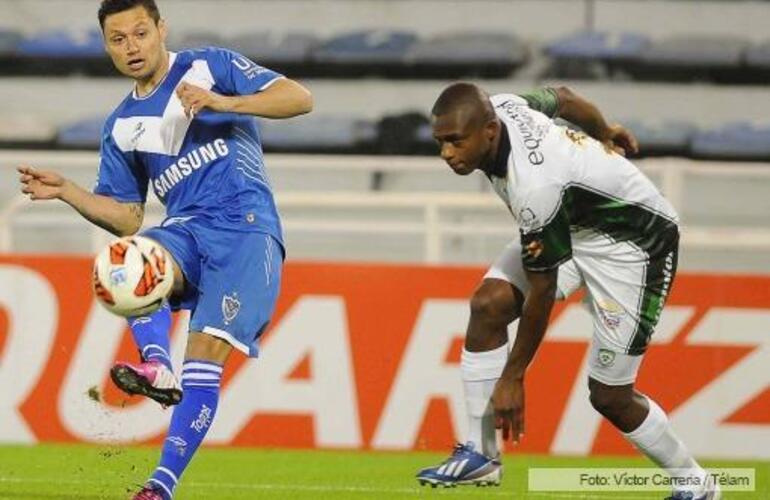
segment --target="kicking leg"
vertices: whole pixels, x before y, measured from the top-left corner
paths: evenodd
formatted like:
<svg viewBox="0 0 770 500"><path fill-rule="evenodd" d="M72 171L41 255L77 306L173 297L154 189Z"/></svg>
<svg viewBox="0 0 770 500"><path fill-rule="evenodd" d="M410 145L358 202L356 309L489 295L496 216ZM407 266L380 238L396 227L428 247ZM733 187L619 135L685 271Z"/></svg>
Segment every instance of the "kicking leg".
<svg viewBox="0 0 770 500"><path fill-rule="evenodd" d="M182 391L178 381L174 375L170 357L169 336L172 320L168 303L164 303L162 307L150 315L129 318L128 322L136 345L140 353L141 363L137 364L125 362L119 362L114 365L110 373L112 379L118 388L130 395L139 394L150 398L165 406L177 405L182 397ZM174 269L174 284L173 293L180 294L184 286L184 278L179 266L172 261Z"/></svg>

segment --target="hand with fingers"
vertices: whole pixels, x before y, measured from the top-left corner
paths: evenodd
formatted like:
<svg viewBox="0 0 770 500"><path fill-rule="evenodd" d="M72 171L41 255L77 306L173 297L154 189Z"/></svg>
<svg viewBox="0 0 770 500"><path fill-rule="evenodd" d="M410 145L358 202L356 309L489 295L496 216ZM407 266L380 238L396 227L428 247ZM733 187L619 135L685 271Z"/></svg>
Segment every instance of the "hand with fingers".
<svg viewBox="0 0 770 500"><path fill-rule="evenodd" d="M523 379L518 378L512 380L508 380L501 378L497 383L493 392L492 398L492 402L495 414L495 418L496 428L501 429L504 441L510 438L514 443L518 444L523 436L524 432L524 409L525 405L524 384Z"/></svg>
<svg viewBox="0 0 770 500"><path fill-rule="evenodd" d="M631 131L619 124L611 124L607 129L604 138L603 143L608 152L614 152L625 156L638 153L639 149L638 141Z"/></svg>
<svg viewBox="0 0 770 500"><path fill-rule="evenodd" d="M222 96L211 91L191 84L183 81L176 89L176 93L180 100L184 109L185 114L188 118L192 119L196 113L200 112L203 108L208 108L214 111L222 111L220 105Z"/></svg>
<svg viewBox="0 0 770 500"><path fill-rule="evenodd" d="M67 180L58 173L49 171L40 171L30 166L24 165L16 168L20 175L19 180L21 184L21 192L28 195L31 200L47 200L60 198L65 187Z"/></svg>

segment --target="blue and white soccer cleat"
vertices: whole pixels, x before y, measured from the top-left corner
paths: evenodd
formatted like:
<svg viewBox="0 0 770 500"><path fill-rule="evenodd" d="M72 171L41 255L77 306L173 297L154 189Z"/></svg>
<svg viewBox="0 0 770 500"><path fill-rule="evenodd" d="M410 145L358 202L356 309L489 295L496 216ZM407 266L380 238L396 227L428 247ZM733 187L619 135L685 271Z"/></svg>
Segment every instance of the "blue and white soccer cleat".
<svg viewBox="0 0 770 500"><path fill-rule="evenodd" d="M434 488L438 486L449 487L454 487L458 485L499 486L502 474L502 465L498 457L490 458L480 453L476 452L472 443L461 444L457 443L454 448L452 455L439 465L425 468L419 471L416 477L421 485L429 484Z"/></svg>
<svg viewBox="0 0 770 500"><path fill-rule="evenodd" d="M720 487L710 475L707 480L706 488L706 493L700 496L695 497L694 493L684 491L674 492L672 496L666 498L665 500L721 500L722 496Z"/></svg>

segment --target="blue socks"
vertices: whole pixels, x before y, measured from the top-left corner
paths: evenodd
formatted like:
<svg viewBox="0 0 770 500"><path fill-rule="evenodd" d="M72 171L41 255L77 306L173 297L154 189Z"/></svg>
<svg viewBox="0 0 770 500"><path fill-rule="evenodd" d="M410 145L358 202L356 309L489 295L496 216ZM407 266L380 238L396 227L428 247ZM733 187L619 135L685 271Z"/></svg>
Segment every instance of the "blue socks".
<svg viewBox="0 0 770 500"><path fill-rule="evenodd" d="M213 420L218 403L223 366L204 360L186 360L182 369L182 386L184 394L182 401L174 409L167 437L164 443L160 463L147 483L151 486L159 490L165 500L170 500L180 477L203 440Z"/></svg>
<svg viewBox="0 0 770 500"><path fill-rule="evenodd" d="M142 359L146 361L153 360L163 363L168 369L173 371L169 351L169 333L172 321L170 309L168 303L164 302L160 309L148 316L134 317L128 318L129 323L135 343L140 351Z"/></svg>

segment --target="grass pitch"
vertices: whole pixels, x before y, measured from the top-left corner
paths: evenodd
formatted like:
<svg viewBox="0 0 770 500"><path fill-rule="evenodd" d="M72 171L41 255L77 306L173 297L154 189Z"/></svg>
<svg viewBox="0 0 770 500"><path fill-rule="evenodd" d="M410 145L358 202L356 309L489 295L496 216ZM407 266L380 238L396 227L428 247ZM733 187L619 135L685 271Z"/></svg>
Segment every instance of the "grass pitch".
<svg viewBox="0 0 770 500"><path fill-rule="evenodd" d="M205 448L198 454L182 480L175 499L181 500L204 499L228 500L263 499L392 499L423 497L430 498L586 499L595 498L621 500L661 499L667 495L663 492L595 494L591 493L536 493L527 491L527 467L648 467L650 463L641 458L563 458L509 454L504 457L503 485L496 488L461 487L450 489L434 489L419 486L413 477L417 469L443 460L447 454L424 453L258 450L251 449ZM159 453L159 448L38 445L0 447L0 499L127 499L154 469ZM756 469L757 492L749 493L729 493L725 499L770 499L770 462L728 461L707 461L706 465L713 467L750 467Z"/></svg>

